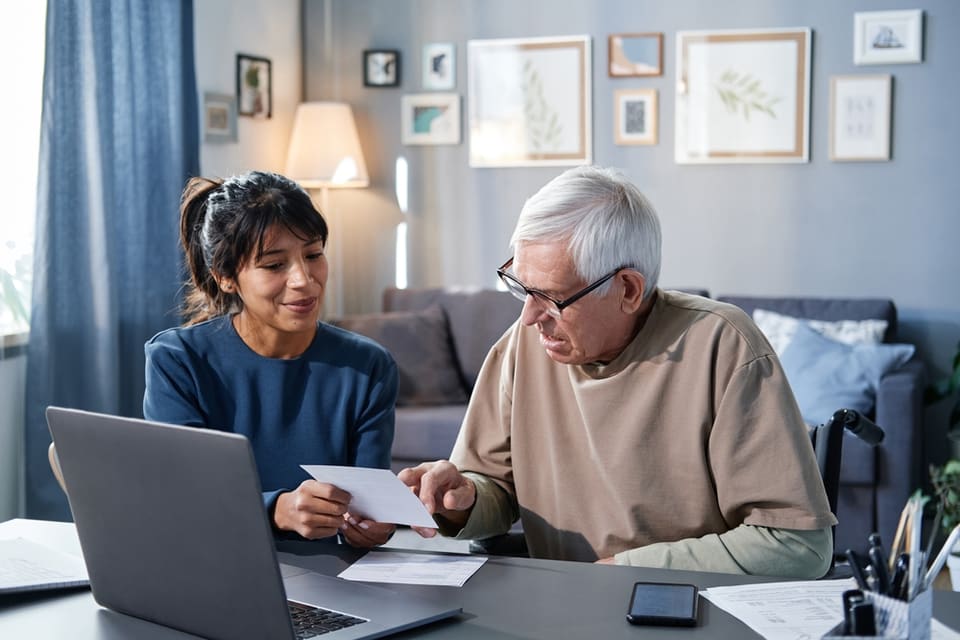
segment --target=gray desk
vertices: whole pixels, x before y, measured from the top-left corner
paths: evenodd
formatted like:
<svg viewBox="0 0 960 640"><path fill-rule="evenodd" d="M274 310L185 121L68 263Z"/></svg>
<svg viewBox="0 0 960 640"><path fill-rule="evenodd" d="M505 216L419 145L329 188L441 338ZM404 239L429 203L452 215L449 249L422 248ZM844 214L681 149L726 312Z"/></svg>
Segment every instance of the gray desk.
<svg viewBox="0 0 960 640"><path fill-rule="evenodd" d="M490 558L463 588L389 585L430 599L452 593L463 609L462 616L395 636L399 638L501 639L528 638L728 638L759 638L736 619L701 598L699 624L694 630L628 626L624 617L631 586L637 580L691 582L701 587L757 582L757 579L719 574L683 572L527 559ZM63 593L0 596L0 638L60 639L64 638L157 640L193 637L98 607L88 590ZM362 553L345 547L317 554L318 546L309 543L281 542L278 547L281 562L299 565L327 574L337 574ZM953 628L960 628L960 594L940 590L934 594L934 616Z"/></svg>

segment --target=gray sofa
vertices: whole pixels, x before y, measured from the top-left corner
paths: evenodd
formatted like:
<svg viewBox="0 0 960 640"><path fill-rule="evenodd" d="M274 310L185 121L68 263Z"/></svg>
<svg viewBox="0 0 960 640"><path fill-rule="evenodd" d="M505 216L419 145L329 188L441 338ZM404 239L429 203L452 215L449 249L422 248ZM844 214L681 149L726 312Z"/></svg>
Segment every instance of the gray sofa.
<svg viewBox="0 0 960 640"><path fill-rule="evenodd" d="M389 289L383 293L383 313L343 318L336 323L380 341L394 354L401 372L392 467L395 471L425 461L448 457L466 409L466 403L487 351L519 315L522 304L507 293L493 290ZM885 540L891 540L902 507L910 493L923 482L922 425L924 366L915 358L883 377L871 416L886 432L886 439L878 448L870 448L852 436L845 438L838 509L840 523L836 530L836 549L864 548L868 533L878 530ZM896 341L896 308L891 300L791 298L724 296L718 299L740 306L749 314L759 307L794 317L827 320L878 318L888 321L884 342Z"/></svg>

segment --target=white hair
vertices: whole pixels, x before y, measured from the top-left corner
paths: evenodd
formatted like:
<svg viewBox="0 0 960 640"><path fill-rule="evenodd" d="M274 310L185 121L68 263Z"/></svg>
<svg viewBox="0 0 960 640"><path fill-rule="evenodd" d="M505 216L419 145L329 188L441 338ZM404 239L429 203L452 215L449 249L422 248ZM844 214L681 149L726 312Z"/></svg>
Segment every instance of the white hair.
<svg viewBox="0 0 960 640"><path fill-rule="evenodd" d="M661 231L658 217L651 203L619 170L592 166L579 166L568 170L553 179L527 200L522 209L510 242L511 249L524 242L566 242L578 275L586 282L592 282L620 267L630 267L645 278L644 298L651 294L658 282L661 259ZM602 295L608 290L608 283L595 290Z"/></svg>

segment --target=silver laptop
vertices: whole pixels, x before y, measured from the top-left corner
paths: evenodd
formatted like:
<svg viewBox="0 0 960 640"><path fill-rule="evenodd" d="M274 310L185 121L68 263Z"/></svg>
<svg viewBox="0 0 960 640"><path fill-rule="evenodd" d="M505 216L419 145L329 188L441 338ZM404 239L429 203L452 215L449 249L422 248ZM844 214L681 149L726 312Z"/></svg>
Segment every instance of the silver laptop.
<svg viewBox="0 0 960 640"><path fill-rule="evenodd" d="M45 415L56 447L94 598L103 607L208 638L245 639L320 637L334 639L379 637L458 614L461 608L423 600L374 585L356 583L289 566L278 565L271 528L262 503L261 490L252 451L245 437L220 431L177 426L49 406ZM294 628L302 619L317 620L313 631Z"/></svg>

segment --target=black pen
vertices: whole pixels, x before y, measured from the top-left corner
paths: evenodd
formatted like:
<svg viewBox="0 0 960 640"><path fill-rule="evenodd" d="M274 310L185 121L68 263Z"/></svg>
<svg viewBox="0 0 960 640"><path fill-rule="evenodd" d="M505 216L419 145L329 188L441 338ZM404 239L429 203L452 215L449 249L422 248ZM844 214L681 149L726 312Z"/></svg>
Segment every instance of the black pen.
<svg viewBox="0 0 960 640"><path fill-rule="evenodd" d="M858 585L859 589L864 591L869 590L867 584L866 577L863 571L863 566L860 561L859 555L851 549L847 549L845 553L851 570L851 572Z"/></svg>
<svg viewBox="0 0 960 640"><path fill-rule="evenodd" d="M909 567L909 553L902 553L897 556L895 563L894 570L890 582L890 587L887 595L894 598L905 600L909 589L908 573Z"/></svg>
<svg viewBox="0 0 960 640"><path fill-rule="evenodd" d="M878 592L884 594L889 593L890 585L890 575L888 569L888 561L883 550L881 539L878 533L874 533L869 536L870 547L868 551L869 560L874 569L878 585Z"/></svg>

